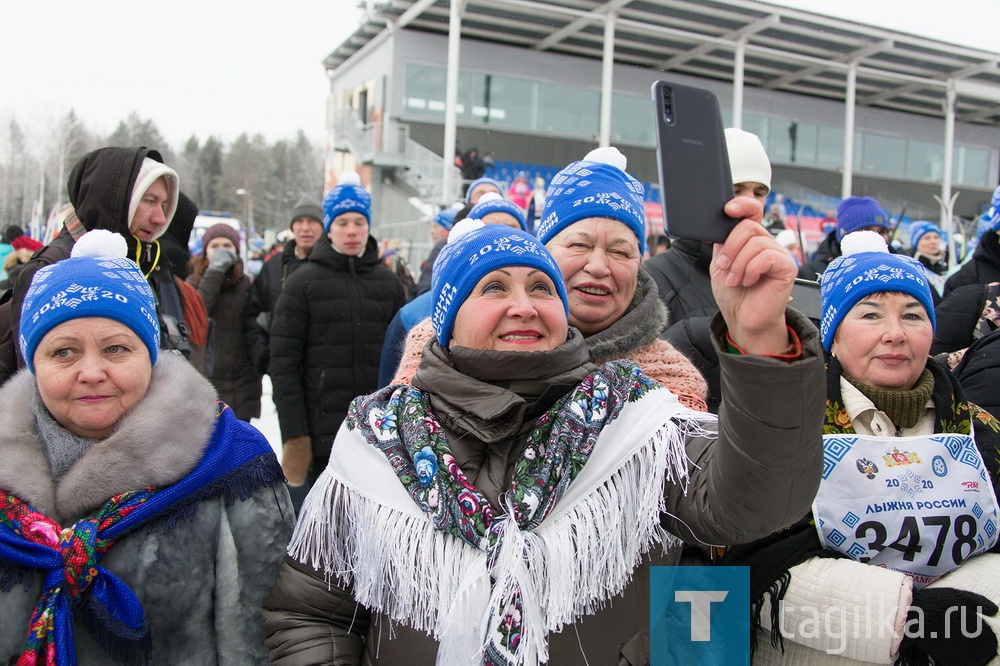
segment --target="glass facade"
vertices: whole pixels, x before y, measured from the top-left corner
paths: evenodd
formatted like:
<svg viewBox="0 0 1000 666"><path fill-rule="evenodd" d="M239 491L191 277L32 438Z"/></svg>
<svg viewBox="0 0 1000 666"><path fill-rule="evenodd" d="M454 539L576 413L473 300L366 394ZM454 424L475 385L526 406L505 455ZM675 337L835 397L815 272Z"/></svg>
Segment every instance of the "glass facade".
<svg viewBox="0 0 1000 666"><path fill-rule="evenodd" d="M484 125L577 138L595 139L599 133L600 89L578 86L556 85L530 79L463 71L459 73L458 122L469 126ZM744 115L743 128L760 136L773 164L837 169L841 163L844 147L844 128L791 119L748 113ZM943 172L944 152L943 143L870 131L860 131L855 134L854 169L858 174L877 175L932 182L939 181ZM405 70L404 93L404 114L443 118L445 109L446 71L444 67L408 62ZM613 97L611 132L614 142L651 147L656 145L651 101L645 96L615 93ZM953 168L954 185L990 188L990 149L956 143ZM724 117L728 123L732 114L724 109Z"/></svg>

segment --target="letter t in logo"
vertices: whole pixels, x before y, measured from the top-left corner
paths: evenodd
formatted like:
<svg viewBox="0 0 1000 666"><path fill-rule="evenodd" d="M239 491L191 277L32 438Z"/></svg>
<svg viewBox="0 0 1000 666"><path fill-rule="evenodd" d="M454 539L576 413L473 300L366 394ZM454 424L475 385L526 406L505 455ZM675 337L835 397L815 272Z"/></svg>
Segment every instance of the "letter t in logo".
<svg viewBox="0 0 1000 666"><path fill-rule="evenodd" d="M676 590L674 596L676 602L691 603L690 641L695 642L704 642L711 641L711 603L724 601L728 595L728 591Z"/></svg>

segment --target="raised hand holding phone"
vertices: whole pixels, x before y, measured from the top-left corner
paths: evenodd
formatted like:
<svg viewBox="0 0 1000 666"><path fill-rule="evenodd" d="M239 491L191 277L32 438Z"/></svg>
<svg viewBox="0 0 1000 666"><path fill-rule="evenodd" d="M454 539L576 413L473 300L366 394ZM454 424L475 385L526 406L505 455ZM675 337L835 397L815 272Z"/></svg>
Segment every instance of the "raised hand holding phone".
<svg viewBox="0 0 1000 666"><path fill-rule="evenodd" d="M718 100L712 91L666 81L656 81L651 88L654 105L657 136L657 160L666 232L672 237L722 243L738 221L726 215L723 207L733 196L733 185L725 136Z"/></svg>

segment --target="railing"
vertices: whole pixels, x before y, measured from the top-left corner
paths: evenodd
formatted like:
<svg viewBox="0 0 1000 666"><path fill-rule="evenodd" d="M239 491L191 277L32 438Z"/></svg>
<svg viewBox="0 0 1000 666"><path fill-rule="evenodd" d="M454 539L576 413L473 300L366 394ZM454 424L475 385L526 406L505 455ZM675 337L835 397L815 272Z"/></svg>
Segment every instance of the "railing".
<svg viewBox="0 0 1000 666"><path fill-rule="evenodd" d="M449 192L443 192L443 158L410 138L408 125L394 120L363 123L353 110L334 114L333 130L336 143L351 152L360 163L399 168L403 180L418 193L421 198L428 202L439 203L455 201L461 197L461 172L453 166Z"/></svg>

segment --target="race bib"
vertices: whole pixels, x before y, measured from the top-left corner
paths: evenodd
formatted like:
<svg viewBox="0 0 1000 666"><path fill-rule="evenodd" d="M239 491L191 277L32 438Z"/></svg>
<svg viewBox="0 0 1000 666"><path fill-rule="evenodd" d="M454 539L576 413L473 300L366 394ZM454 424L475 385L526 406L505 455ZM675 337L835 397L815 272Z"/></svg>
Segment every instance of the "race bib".
<svg viewBox="0 0 1000 666"><path fill-rule="evenodd" d="M856 435L824 435L824 474L812 508L820 538L825 547L843 553L857 561L889 568L911 576L916 587L922 587L958 567L964 560L987 551L997 542L997 500L978 448L971 436L958 434L937 434L926 436L891 438Z"/></svg>

